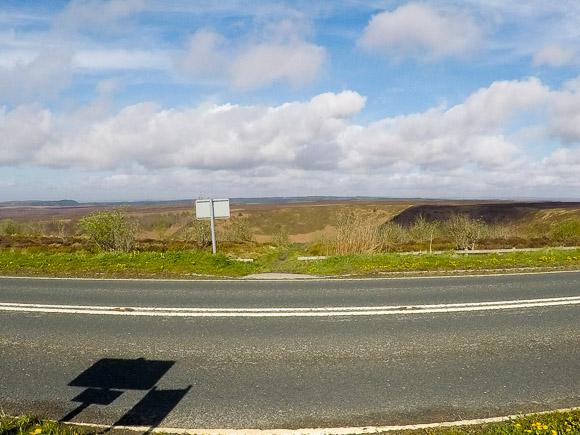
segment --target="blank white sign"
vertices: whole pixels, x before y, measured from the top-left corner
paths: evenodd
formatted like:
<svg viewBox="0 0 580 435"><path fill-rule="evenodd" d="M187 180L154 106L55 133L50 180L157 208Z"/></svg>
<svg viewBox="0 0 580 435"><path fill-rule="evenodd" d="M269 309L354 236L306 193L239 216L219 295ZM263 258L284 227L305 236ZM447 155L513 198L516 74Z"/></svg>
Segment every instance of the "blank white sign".
<svg viewBox="0 0 580 435"><path fill-rule="evenodd" d="M213 199L214 219L226 219L230 217L230 208L229 199ZM211 204L212 200L208 199L204 199L202 200L196 200L195 207L196 205L196 218L199 220L207 220L211 218Z"/></svg>

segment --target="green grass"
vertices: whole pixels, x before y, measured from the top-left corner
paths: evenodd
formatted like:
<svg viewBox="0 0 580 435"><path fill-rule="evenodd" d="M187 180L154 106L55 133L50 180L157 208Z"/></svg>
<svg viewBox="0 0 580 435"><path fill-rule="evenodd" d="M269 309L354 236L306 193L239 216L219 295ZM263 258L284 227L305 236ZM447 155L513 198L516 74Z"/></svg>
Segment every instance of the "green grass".
<svg viewBox="0 0 580 435"><path fill-rule="evenodd" d="M25 249L0 250L0 275L70 277L164 278L192 278L208 276L222 277L239 277L251 274L267 272L300 273L320 276L345 275L376 276L388 273L441 273L457 271L475 273L483 271L526 270L563 270L580 269L580 249L564 250L554 248L540 251L468 255L452 252L435 255L408 255L393 253L332 256L322 260L298 261L297 257L307 255L304 247L297 245L282 248L265 245L253 253L254 262L239 262L221 252L214 256L208 251L133 252L128 254L116 253L97 253L89 251L81 251L69 253L49 252L31 252Z"/></svg>
<svg viewBox="0 0 580 435"><path fill-rule="evenodd" d="M138 277L173 278L178 277L185 278L203 275L230 276L235 277L254 273L256 268L254 264L235 261L222 254L214 256L204 251L156 252L135 252L127 254L119 253L95 253L84 251L69 253L29 253L25 251L0 251L0 274L7 275L32 276L52 276L91 277L96 276L125 278Z"/></svg>
<svg viewBox="0 0 580 435"><path fill-rule="evenodd" d="M34 417L14 417L0 416L0 435L73 435L77 434L80 435L87 433L74 427Z"/></svg>
<svg viewBox="0 0 580 435"><path fill-rule="evenodd" d="M554 412L532 415L521 416L512 420L498 423L492 423L480 424L468 426L440 428L427 428L412 430L407 430L383 432L384 434L395 435L422 435L426 434L433 435L538 435L576 435L580 434L580 410L574 410L563 412Z"/></svg>
<svg viewBox="0 0 580 435"><path fill-rule="evenodd" d="M425 254L419 255L408 255L392 253L382 254L369 254L334 256L324 260L310 261L300 267L296 271L318 275L350 274L371 275L392 272L434 272L461 271L472 272L493 270L544 269L580 269L580 249L569 250L547 249L541 251L519 252L495 254L472 254L468 255L452 252L434 255Z"/></svg>
<svg viewBox="0 0 580 435"><path fill-rule="evenodd" d="M428 428L383 432L384 434L395 435L510 435L580 435L580 409L572 411L562 411L522 416L508 421L496 423L489 423L455 427ZM0 435L55 435L94 434L99 431L80 430L76 427L31 417L12 417L0 416Z"/></svg>

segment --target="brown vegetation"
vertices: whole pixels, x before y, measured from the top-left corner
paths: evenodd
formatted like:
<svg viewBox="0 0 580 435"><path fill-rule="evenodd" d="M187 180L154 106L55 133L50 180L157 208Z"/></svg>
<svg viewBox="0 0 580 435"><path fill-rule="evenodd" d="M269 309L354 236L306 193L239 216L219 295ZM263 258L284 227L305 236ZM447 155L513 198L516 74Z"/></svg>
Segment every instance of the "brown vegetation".
<svg viewBox="0 0 580 435"><path fill-rule="evenodd" d="M229 246L263 244L286 245L292 243L308 243L311 255L393 251L419 251L484 248L488 249L580 245L580 203L540 203L400 200L396 201L332 201L270 204L231 204L231 219L216 221L218 241ZM64 250L86 249L91 246L82 233L79 223L84 216L100 212L108 207L82 205L74 207L0 207L0 248L28 247L41 245ZM129 207L126 211L129 216L139 222L140 231L136 235L135 250L161 250L198 249L207 247L211 241L208 222L196 221L194 204L149 204Z"/></svg>

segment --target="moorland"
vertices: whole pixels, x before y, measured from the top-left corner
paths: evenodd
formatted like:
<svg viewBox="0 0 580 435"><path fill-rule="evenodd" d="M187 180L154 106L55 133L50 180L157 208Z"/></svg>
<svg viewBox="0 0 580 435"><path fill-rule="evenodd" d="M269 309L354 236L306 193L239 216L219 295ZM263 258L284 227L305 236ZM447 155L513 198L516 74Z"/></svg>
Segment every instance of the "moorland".
<svg viewBox="0 0 580 435"><path fill-rule="evenodd" d="M405 199L395 200L365 199L351 200L327 198L323 200L301 198L294 201L231 202L231 219L216 221L219 256L211 258L211 239L208 221L196 221L194 201L134 204L123 206L107 204L78 204L73 202L0 204L0 270L2 274L43 274L92 275L103 271L116 276L162 274L174 276L208 274L242 275L267 271L286 271L316 274L353 272L366 274L379 272L466 269L551 267L579 268L579 249L555 253L558 248L580 246L580 202L459 201ZM130 243L109 253L103 251L82 225L88 216L96 217L111 210L121 213L134 230ZM513 254L492 253L479 255L476 260L466 260L458 252L514 248ZM315 262L296 262L300 256L329 257ZM519 249L540 248L549 251L521 254ZM67 269L66 264L76 264L79 257L86 259L83 265ZM421 259L408 260L407 253L422 253ZM236 264L238 258L253 259L253 264ZM44 267L39 267L37 260L43 256ZM73 256L75 260L61 258L56 255Z"/></svg>

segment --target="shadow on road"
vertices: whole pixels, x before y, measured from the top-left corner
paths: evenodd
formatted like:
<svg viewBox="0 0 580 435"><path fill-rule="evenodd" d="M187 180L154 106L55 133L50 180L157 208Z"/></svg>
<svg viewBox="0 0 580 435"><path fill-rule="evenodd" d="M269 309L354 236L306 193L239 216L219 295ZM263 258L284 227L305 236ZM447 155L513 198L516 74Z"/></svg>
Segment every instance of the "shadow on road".
<svg viewBox="0 0 580 435"><path fill-rule="evenodd" d="M143 358L135 359L100 359L68 384L73 387L82 387L86 389L71 400L79 403L78 407L62 418L60 422L69 422L92 404L97 405L108 406L128 390L146 391L146 395L112 426L148 426L150 431L161 423L191 389L191 385L183 389L167 390L160 390L155 386L159 381L175 363L174 361L147 360Z"/></svg>

